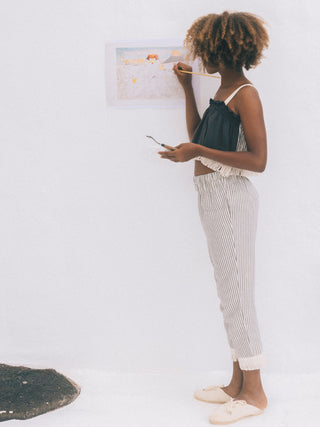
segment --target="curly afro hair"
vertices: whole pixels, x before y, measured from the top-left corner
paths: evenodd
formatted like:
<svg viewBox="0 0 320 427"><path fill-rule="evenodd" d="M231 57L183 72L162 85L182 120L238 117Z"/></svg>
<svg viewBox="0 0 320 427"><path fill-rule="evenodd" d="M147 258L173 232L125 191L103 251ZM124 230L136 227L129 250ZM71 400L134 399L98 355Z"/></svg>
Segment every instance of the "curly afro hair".
<svg viewBox="0 0 320 427"><path fill-rule="evenodd" d="M194 21L192 25L188 30L184 41L184 45L189 51L188 58L195 59L197 56L202 62L201 66L208 64L218 65L222 63L228 68L238 70L244 68L248 70L261 63L262 51L269 46L269 37L265 27L265 23L263 19L253 14L244 12L238 12L230 13L226 11L220 14L211 14L201 17Z"/></svg>

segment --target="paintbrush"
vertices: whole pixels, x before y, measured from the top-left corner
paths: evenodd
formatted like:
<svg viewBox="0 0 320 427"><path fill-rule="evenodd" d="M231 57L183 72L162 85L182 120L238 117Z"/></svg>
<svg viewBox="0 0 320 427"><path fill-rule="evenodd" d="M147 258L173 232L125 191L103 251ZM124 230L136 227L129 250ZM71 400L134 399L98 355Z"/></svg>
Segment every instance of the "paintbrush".
<svg viewBox="0 0 320 427"><path fill-rule="evenodd" d="M150 138L155 142L168 150L172 151L176 149L175 148L159 142L152 137L153 136L146 135L146 137Z"/></svg>
<svg viewBox="0 0 320 427"><path fill-rule="evenodd" d="M203 76L206 76L216 78L221 78L218 76L208 74L198 73L184 70L180 67L178 67L178 69L180 72L192 74Z"/></svg>

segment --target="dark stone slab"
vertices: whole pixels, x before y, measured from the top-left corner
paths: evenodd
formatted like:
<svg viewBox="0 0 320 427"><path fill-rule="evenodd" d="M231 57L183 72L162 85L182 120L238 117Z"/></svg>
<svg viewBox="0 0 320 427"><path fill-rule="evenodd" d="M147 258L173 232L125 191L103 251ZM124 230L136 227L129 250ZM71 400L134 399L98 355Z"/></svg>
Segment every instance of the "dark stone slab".
<svg viewBox="0 0 320 427"><path fill-rule="evenodd" d="M21 366L12 366L4 364L0 364L0 421L4 421L12 419L27 419L51 411L69 404L77 398L80 393L81 388L70 379L52 369L34 369Z"/></svg>

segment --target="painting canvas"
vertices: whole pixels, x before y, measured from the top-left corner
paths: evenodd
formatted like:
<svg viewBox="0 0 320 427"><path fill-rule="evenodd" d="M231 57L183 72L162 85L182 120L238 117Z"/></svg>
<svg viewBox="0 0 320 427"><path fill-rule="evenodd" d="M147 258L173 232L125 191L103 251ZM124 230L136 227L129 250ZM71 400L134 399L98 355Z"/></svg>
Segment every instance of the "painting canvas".
<svg viewBox="0 0 320 427"><path fill-rule="evenodd" d="M174 63L181 62L189 63L186 59L187 51L183 46L181 42L173 41L145 42L134 42L110 43L106 45L106 86L107 104L115 106L183 106L185 97L184 92L173 70Z"/></svg>

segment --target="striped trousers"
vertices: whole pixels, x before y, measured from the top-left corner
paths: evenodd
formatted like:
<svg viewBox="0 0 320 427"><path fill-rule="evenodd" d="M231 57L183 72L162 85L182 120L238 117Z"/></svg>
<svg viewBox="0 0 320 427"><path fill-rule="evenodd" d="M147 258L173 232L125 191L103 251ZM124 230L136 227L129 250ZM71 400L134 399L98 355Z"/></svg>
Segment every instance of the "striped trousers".
<svg viewBox="0 0 320 427"><path fill-rule="evenodd" d="M227 335L232 361L238 361L241 370L250 370L259 369L265 365L267 360L263 352L255 305L255 243L257 223L258 203L258 193L248 177L233 175L224 178L217 172L210 173L193 177L195 187L198 193L198 205L201 223L206 236L210 259L213 266L220 306Z"/></svg>

